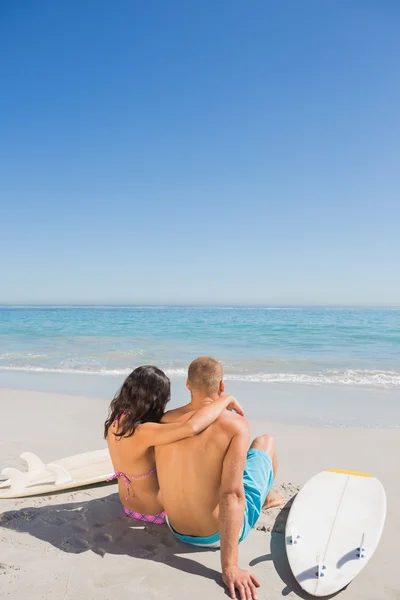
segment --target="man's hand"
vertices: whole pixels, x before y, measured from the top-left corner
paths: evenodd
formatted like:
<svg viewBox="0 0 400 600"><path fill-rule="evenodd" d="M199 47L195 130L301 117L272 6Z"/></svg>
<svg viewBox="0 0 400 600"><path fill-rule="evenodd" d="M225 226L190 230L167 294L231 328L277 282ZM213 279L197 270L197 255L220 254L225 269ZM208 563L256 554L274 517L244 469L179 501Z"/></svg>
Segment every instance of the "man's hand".
<svg viewBox="0 0 400 600"><path fill-rule="evenodd" d="M228 588L232 599L237 599L236 590L238 591L240 600L257 600L257 592L256 588L260 587L260 583L256 577L248 572L239 568L237 565L224 569L222 576L223 582Z"/></svg>

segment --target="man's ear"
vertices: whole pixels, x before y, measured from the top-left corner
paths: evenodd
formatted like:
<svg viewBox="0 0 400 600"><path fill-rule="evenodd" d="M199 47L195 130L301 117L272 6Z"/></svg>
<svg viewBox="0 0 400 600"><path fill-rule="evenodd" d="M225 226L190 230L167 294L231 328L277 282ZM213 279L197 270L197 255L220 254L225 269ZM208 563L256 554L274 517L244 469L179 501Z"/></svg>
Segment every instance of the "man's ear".
<svg viewBox="0 0 400 600"><path fill-rule="evenodd" d="M186 379L186 387L190 392L190 388L188 379Z"/></svg>
<svg viewBox="0 0 400 600"><path fill-rule="evenodd" d="M225 390L225 385L223 380L221 380L220 385L220 393L223 394Z"/></svg>

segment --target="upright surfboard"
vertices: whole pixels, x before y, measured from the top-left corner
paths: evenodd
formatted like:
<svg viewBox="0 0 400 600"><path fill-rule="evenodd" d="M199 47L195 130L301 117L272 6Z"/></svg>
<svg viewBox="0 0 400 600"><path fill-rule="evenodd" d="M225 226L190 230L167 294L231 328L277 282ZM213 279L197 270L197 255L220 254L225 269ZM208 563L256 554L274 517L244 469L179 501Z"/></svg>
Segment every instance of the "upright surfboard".
<svg viewBox="0 0 400 600"><path fill-rule="evenodd" d="M339 591L349 584L360 572L371 558L380 540L386 516L386 496L382 484L374 477L368 474L338 470L332 470L319 473L310 479L297 495L290 510L286 526L286 547L288 560L294 576L304 590L313 596L326 596Z"/></svg>
<svg viewBox="0 0 400 600"><path fill-rule="evenodd" d="M106 481L114 472L108 449L103 449L71 456L44 465L39 457L29 452L22 453L21 457L27 465L27 471L20 471L14 468L4 468L1 474L8 479L0 483L0 498L17 498L26 497L74 488Z"/></svg>

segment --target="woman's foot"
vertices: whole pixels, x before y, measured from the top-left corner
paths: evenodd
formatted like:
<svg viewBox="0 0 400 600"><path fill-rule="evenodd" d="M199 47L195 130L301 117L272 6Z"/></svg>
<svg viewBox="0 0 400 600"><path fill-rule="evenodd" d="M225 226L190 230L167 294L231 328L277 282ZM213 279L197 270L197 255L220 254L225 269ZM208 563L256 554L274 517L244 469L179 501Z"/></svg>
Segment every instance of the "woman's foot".
<svg viewBox="0 0 400 600"><path fill-rule="evenodd" d="M262 508L264 509L268 509L277 507L281 506L285 504L285 500L281 495L276 492L272 491L270 491L264 503Z"/></svg>

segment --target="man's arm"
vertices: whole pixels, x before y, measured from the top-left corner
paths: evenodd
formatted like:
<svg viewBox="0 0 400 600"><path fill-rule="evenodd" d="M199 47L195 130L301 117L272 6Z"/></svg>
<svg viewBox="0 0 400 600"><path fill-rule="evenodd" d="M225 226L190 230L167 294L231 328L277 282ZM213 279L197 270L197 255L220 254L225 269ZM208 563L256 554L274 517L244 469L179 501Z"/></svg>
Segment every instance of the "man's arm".
<svg viewBox="0 0 400 600"><path fill-rule="evenodd" d="M249 424L243 419L235 421L235 431L224 459L221 483L219 511L219 523L221 554L221 562L223 581L229 589L232 598L236 598L236 588L242 600L257 598L256 589L260 585L257 579L249 573L240 569L238 565L238 551L240 532L243 525L245 502L243 483L243 474L249 442Z"/></svg>

